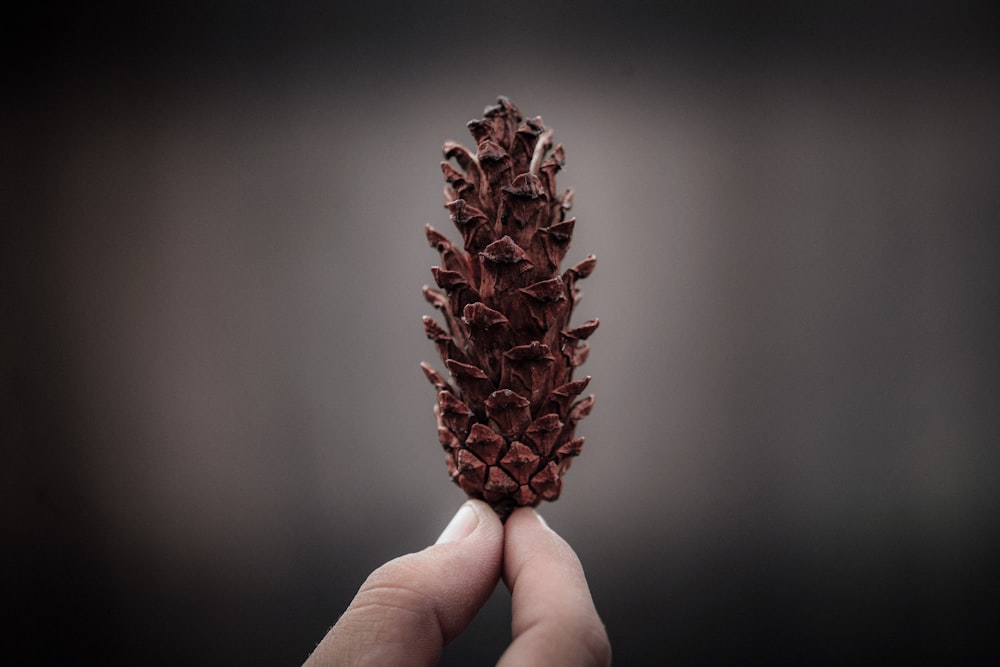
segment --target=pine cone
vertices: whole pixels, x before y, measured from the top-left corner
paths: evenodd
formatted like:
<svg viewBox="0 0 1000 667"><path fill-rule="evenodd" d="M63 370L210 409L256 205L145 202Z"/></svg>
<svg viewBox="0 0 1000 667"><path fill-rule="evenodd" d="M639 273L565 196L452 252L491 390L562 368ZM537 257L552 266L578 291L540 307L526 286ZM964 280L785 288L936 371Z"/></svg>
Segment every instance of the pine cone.
<svg viewBox="0 0 1000 667"><path fill-rule="evenodd" d="M597 259L592 255L560 276L560 264L568 249L576 220L564 218L572 202L572 190L556 195L555 176L565 161L562 146L552 147L552 134L539 117L525 120L511 101L501 97L496 105L485 108L484 118L467 124L478 146L475 155L458 143L446 142L443 150L446 161L441 164L445 179L445 205L464 240L464 252L428 224L426 230L429 243L441 253L441 266L431 267L435 282L444 292L424 286L425 298L444 314L447 330L428 317L423 318L427 337L433 341L451 377L451 383L426 363L420 365L438 391L436 409L439 438L451 478L471 497L487 500L504 520L516 506L535 506L542 500L555 500L560 494L563 476L585 440L574 436L577 423L591 411L594 396L576 400L591 379L572 381L573 369L585 361L589 348L585 341L599 325L596 318L570 330L568 320L581 295L576 282L592 273Z"/></svg>

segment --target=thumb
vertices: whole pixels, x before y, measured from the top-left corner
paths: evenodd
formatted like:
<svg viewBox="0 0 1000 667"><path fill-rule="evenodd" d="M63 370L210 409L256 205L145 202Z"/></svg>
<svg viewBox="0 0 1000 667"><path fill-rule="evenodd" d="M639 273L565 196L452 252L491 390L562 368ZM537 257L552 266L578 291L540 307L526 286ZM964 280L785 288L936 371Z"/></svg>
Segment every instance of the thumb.
<svg viewBox="0 0 1000 667"><path fill-rule="evenodd" d="M463 505L433 546L392 560L375 570L363 584L349 607L307 660L306 665L392 665L396 664L433 665L439 660L442 647L463 631L494 590L500 576L503 547L503 527L495 512L483 501L471 500Z"/></svg>

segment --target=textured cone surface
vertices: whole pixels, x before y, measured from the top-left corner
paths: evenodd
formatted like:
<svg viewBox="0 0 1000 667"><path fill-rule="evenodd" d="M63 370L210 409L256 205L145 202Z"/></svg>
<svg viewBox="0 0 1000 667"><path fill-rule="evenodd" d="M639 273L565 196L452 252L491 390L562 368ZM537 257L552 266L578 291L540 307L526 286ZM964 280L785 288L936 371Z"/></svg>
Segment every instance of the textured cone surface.
<svg viewBox="0 0 1000 667"><path fill-rule="evenodd" d="M584 440L575 436L575 425L592 410L593 396L580 398L590 378L572 381L573 370L587 358L587 339L597 327L597 319L570 329L569 319L581 296L577 282L593 272L594 256L561 273L560 265L570 245L575 219L567 219L573 192L556 193L555 177L565 160L562 146L552 144L552 134L539 117L526 120L509 100L500 97L496 105L485 108L484 118L467 123L477 147L474 152L452 141L444 144L445 206L463 241L457 245L428 225L427 240L440 253L441 263L431 269L438 289L424 287L425 298L443 314L445 326L425 317L425 334L435 345L451 379L423 363L423 371L439 393L435 412L449 476L471 497L487 500L504 519L517 506L535 506L542 500L556 500L571 459L579 454Z"/></svg>

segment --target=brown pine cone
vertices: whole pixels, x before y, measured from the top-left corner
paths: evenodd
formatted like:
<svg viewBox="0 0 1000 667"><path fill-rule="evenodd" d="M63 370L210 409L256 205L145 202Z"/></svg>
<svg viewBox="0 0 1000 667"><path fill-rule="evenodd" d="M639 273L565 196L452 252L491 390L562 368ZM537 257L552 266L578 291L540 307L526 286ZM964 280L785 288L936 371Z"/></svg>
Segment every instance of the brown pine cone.
<svg viewBox="0 0 1000 667"><path fill-rule="evenodd" d="M420 365L438 391L436 412L440 444L444 447L449 474L468 496L488 501L504 520L516 506L535 506L542 500L555 500L560 494L563 476L585 440L574 436L576 424L592 410L593 395L576 401L591 377L572 382L573 369L584 362L589 350L586 340L598 326L596 318L570 330L568 320L581 295L576 282L592 273L597 259L593 255L559 275L560 264L569 247L576 219L564 217L571 205L572 191L556 194L555 176L565 161L563 148L552 144L552 134L539 117L525 120L511 102L502 96L496 105L485 108L484 119L469 121L468 127L477 144L476 155L453 141L444 144L445 205L464 240L463 251L428 224L427 239L441 253L441 265L431 269L440 291L424 286L425 298L443 313L447 330L427 316L424 320L426 334L435 344L451 377L451 383L427 364Z"/></svg>

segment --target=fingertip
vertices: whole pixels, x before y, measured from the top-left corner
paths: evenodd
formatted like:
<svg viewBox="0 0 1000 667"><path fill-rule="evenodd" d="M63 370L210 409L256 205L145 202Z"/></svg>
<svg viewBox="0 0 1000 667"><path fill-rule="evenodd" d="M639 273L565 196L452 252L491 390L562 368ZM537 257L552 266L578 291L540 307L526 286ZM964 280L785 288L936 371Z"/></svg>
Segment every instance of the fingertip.
<svg viewBox="0 0 1000 667"><path fill-rule="evenodd" d="M499 537L502 526L496 514L489 505L479 499L468 499L459 509L434 544L437 545L458 541L470 536L479 531L485 531L490 534L489 537Z"/></svg>
<svg viewBox="0 0 1000 667"><path fill-rule="evenodd" d="M490 540L498 540L502 543L504 532L504 525L497 514L490 505L483 501L478 499L469 499L466 504L476 515L478 519L478 523L474 532Z"/></svg>
<svg viewBox="0 0 1000 667"><path fill-rule="evenodd" d="M474 510L481 520L494 520L499 524L499 518L491 506L484 501L479 499L468 499L465 504L469 506Z"/></svg>
<svg viewBox="0 0 1000 667"><path fill-rule="evenodd" d="M441 534L434 544L442 544L457 541L470 535L478 526L480 522L480 515L469 501L462 505Z"/></svg>
<svg viewBox="0 0 1000 667"><path fill-rule="evenodd" d="M508 517L506 525L509 527L512 523L527 526L537 524L549 530L552 530L535 507L518 507Z"/></svg>
<svg viewBox="0 0 1000 667"><path fill-rule="evenodd" d="M521 569L536 559L552 564L559 563L572 569L580 568L579 560L574 550L557 532L552 529L537 510L531 507L522 507L515 510L507 520L504 533L504 578L510 588Z"/></svg>

